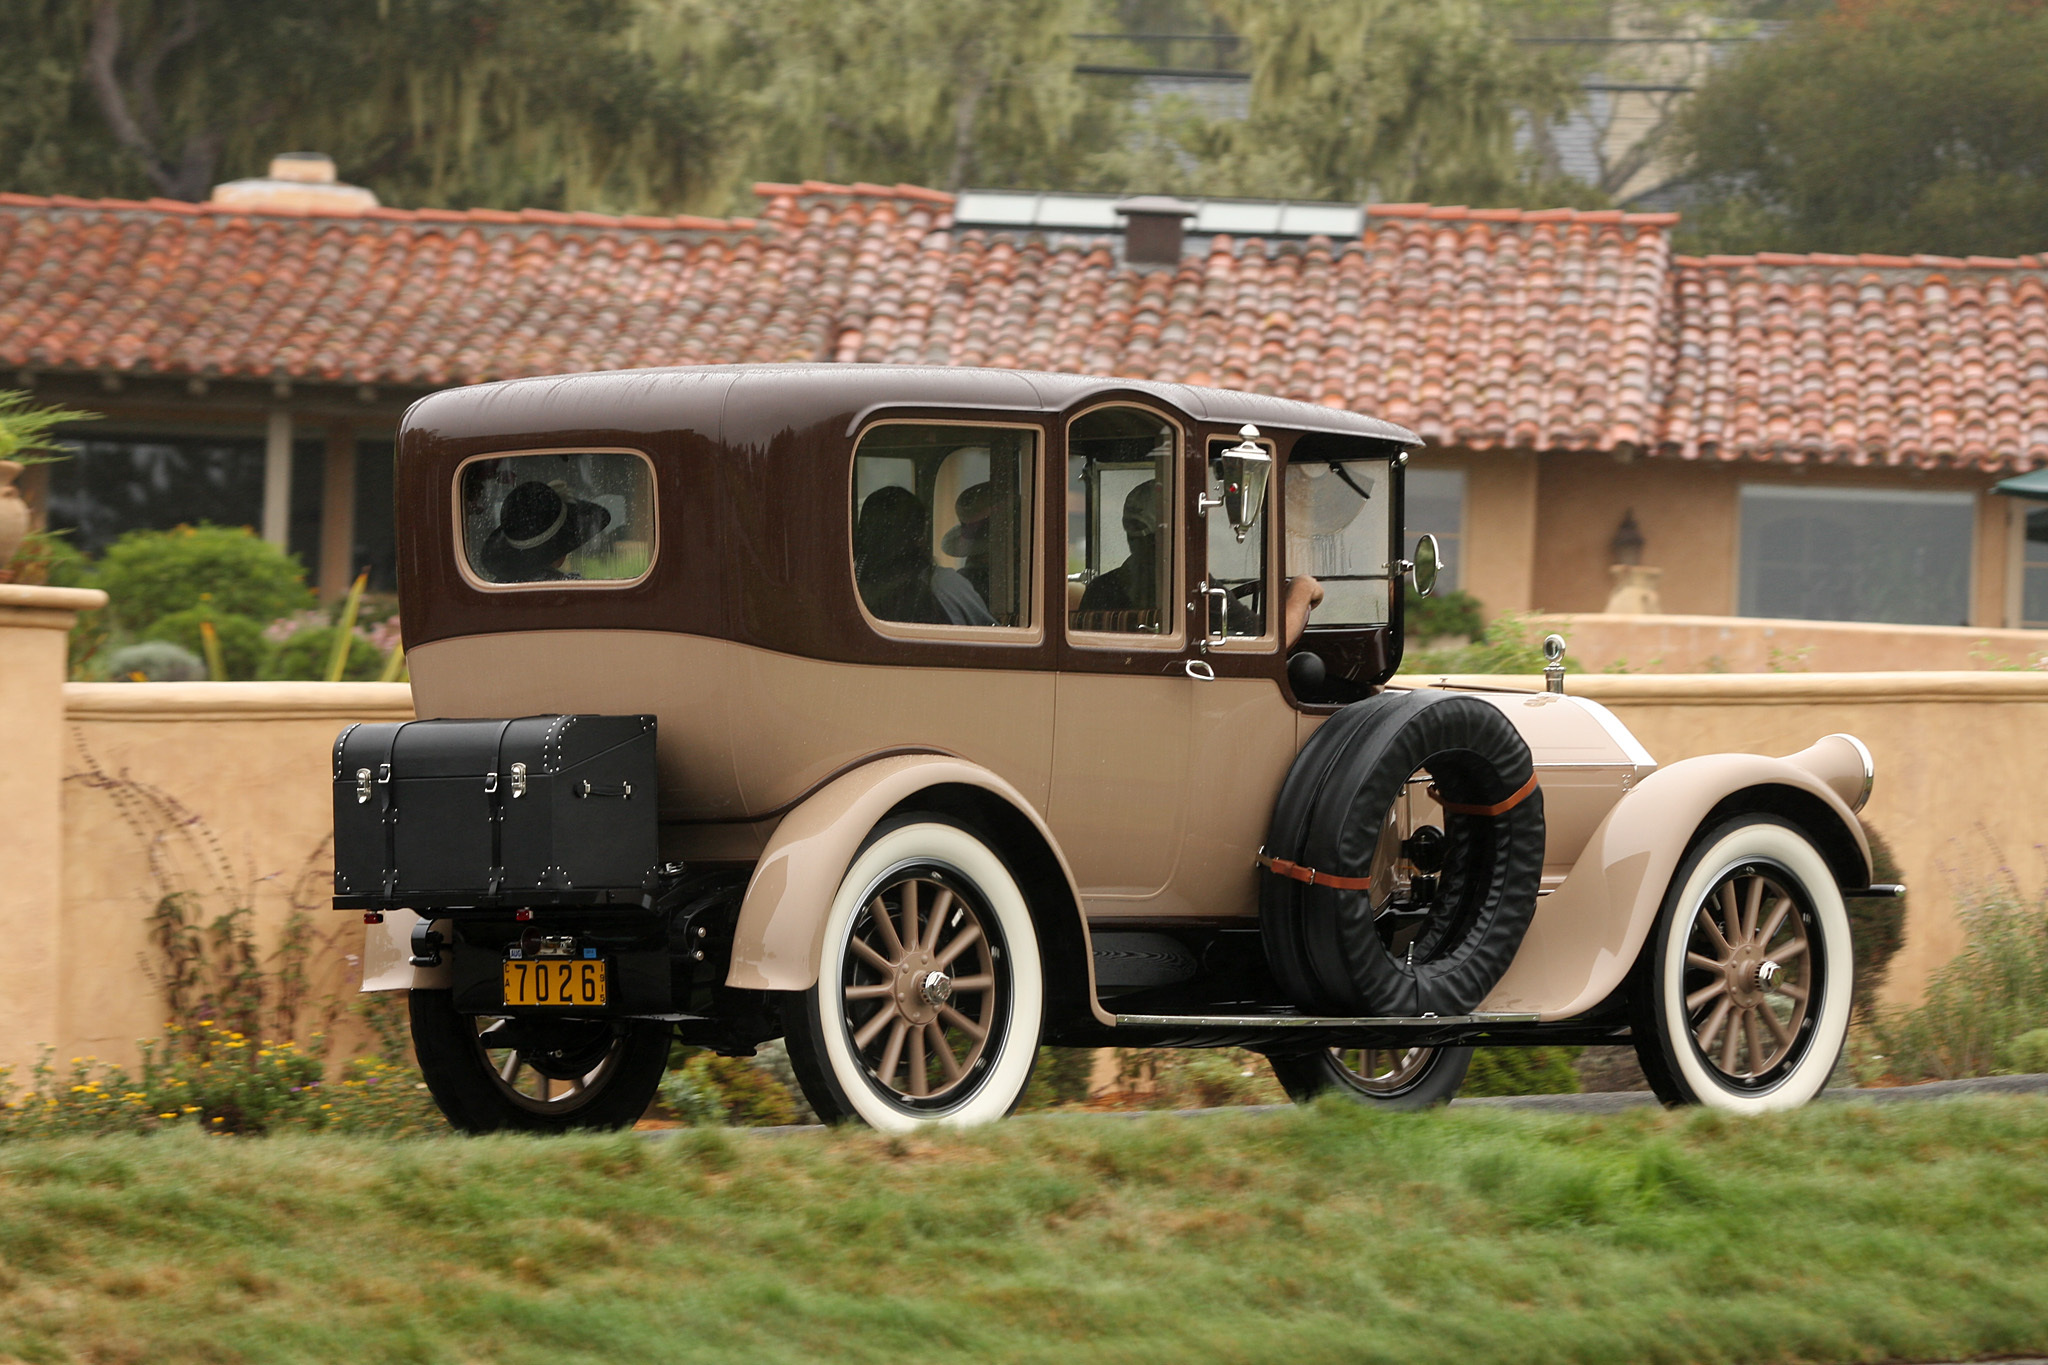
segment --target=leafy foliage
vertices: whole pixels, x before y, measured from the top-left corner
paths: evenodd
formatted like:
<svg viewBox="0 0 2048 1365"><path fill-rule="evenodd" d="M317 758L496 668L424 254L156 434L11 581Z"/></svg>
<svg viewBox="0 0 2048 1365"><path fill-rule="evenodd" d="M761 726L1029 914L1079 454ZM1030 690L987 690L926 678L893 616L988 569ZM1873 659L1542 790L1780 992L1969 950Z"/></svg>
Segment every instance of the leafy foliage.
<svg viewBox="0 0 2048 1365"><path fill-rule="evenodd" d="M1988 888L1959 912L1967 936L1962 951L1933 975L1919 1007L1878 1012L1868 1030L1869 1051L1859 1069L1872 1078L1891 1078L1906 1082L1991 1074L2022 1068L2021 1050L2030 1064L2036 1053L2032 1043L2016 1052L2019 1041L2048 1026L2048 901L2023 898L2010 887Z"/></svg>
<svg viewBox="0 0 2048 1365"><path fill-rule="evenodd" d="M1546 662L1541 649L1543 634L1540 621L1532 616L1507 612L1490 623L1476 640L1466 645L1409 651L1400 668L1409 674L1508 674L1527 675L1540 674Z"/></svg>
<svg viewBox="0 0 2048 1365"><path fill-rule="evenodd" d="M160 531L139 530L127 533L109 547L99 563L96 585L108 592L115 626L137 632L172 614L203 605L216 612L266 622L311 605L312 596L298 561L245 528L203 524Z"/></svg>
<svg viewBox="0 0 2048 1365"><path fill-rule="evenodd" d="M321 680L327 677L338 626L321 626L299 630L278 646L261 667L259 676L265 680ZM364 636L351 632L342 681L378 681L384 669L385 654Z"/></svg>
<svg viewBox="0 0 2048 1365"><path fill-rule="evenodd" d="M204 659L202 624L210 623L214 629L227 671L227 680L247 681L257 678L271 651L270 642L265 638L263 624L249 617L218 611L208 601L161 618L142 633L146 639L171 642Z"/></svg>
<svg viewBox="0 0 2048 1365"><path fill-rule="evenodd" d="M198 654L169 641L149 640L117 649L107 656L105 667L107 680L116 681L171 682L205 681L207 674L206 664Z"/></svg>
<svg viewBox="0 0 2048 1365"><path fill-rule="evenodd" d="M1508 1096L1579 1093L1582 1084L1573 1063L1580 1049L1567 1047L1502 1047L1475 1049L1470 1070L1459 1092L1461 1096Z"/></svg>
<svg viewBox="0 0 2048 1365"><path fill-rule="evenodd" d="M1705 201L1685 225L1691 246L1708 249L2016 254L2040 250L2048 202L2048 7L2034 0L1844 0L1833 12L1804 20L1779 39L1760 44L1709 76L1679 120L1679 136Z"/></svg>
<svg viewBox="0 0 2048 1365"><path fill-rule="evenodd" d="M98 413L35 405L32 393L16 390L0 390L0 460L27 466L66 458L54 453L50 438L56 426L63 423L98 420Z"/></svg>
<svg viewBox="0 0 2048 1365"><path fill-rule="evenodd" d="M1902 945L1908 914L1908 898L1855 898L1845 902L1850 922L1854 971L1854 1009L1864 1014L1874 1007L1876 993L1886 978L1890 962ZM1887 841L1865 821L1863 827L1872 854L1872 883L1900 885L1905 881Z"/></svg>
<svg viewBox="0 0 2048 1365"><path fill-rule="evenodd" d="M1406 639L1417 642L1459 638L1469 641L1481 638L1485 630L1480 603L1477 598L1465 591L1434 592L1428 597L1418 596L1411 583L1405 589L1404 626Z"/></svg>

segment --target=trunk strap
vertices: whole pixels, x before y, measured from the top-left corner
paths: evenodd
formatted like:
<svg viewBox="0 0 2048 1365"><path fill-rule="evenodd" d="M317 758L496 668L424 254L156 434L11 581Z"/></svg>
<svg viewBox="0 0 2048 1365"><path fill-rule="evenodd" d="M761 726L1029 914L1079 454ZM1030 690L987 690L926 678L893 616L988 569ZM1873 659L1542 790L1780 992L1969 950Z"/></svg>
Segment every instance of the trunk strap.
<svg viewBox="0 0 2048 1365"><path fill-rule="evenodd" d="M1531 774L1521 787L1500 802L1489 805L1464 804L1444 801L1437 787L1433 783L1428 789L1429 796L1438 803L1445 812L1478 817L1494 817L1504 814L1519 805L1539 788L1537 772L1532 768Z"/></svg>
<svg viewBox="0 0 2048 1365"><path fill-rule="evenodd" d="M1325 872L1287 860L1269 856L1262 851L1255 858L1255 865L1276 875L1314 886L1325 886L1341 890L1368 890L1372 883L1371 877L1348 877ZM1533 770L1521 787L1500 802L1489 805L1444 802L1434 784L1429 789L1429 795L1448 813L1482 817L1495 817L1510 811L1539 789L1537 773Z"/></svg>

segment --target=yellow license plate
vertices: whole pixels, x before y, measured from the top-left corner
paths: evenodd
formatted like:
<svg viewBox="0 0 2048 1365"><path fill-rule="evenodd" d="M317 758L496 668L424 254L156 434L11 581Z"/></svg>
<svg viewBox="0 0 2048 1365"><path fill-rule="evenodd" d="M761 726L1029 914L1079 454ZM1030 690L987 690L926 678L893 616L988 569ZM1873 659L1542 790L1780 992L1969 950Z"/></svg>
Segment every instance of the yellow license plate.
<svg viewBox="0 0 2048 1365"><path fill-rule="evenodd" d="M507 960L503 962L503 1003L508 1006L553 1007L600 1007L607 1003L607 964L602 959L570 959L566 960Z"/></svg>

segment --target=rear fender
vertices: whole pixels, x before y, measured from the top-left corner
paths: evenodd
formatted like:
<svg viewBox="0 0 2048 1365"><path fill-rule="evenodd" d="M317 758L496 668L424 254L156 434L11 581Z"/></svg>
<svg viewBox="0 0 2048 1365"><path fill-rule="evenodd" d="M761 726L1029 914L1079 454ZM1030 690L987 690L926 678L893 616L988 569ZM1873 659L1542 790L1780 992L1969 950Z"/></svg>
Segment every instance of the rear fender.
<svg viewBox="0 0 2048 1365"><path fill-rule="evenodd" d="M410 940L413 929L421 917L408 910L395 910L383 913L381 922L366 924L362 963L362 992L374 992L415 989L448 989L453 985L452 963L446 953L438 966L427 968L411 966L412 950ZM443 921L444 937L447 931L447 922Z"/></svg>
<svg viewBox="0 0 2048 1365"><path fill-rule="evenodd" d="M883 757L839 777L806 799L780 821L748 884L737 923L727 984L735 988L785 992L806 990L816 984L825 920L847 868L875 826L894 811L925 808L960 815L975 825L1005 859L1024 891L1039 935L1046 974L1048 1022L1114 1024L1096 1001L1090 941L1074 879L1046 825L1018 791L994 773L957 757L924 754Z"/></svg>
<svg viewBox="0 0 2048 1365"><path fill-rule="evenodd" d="M1848 736L1832 736L1786 759L1734 753L1704 756L1662 767L1621 798L1595 831L1572 870L1555 892L1543 898L1514 963L1480 1008L1486 1012L1536 1012L1545 1020L1572 1018L1607 999L1623 983L1648 937L1677 867L1701 833L1740 813L1776 814L1797 824L1812 838L1843 888L1869 884L1870 859L1867 841L1844 792L1859 799L1867 790L1867 750Z"/></svg>

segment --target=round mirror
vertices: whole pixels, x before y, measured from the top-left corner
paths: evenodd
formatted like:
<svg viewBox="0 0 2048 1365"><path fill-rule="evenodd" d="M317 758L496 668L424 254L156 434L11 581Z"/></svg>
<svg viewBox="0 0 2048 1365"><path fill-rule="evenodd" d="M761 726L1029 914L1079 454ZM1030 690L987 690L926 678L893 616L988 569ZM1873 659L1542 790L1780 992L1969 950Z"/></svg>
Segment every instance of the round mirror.
<svg viewBox="0 0 2048 1365"><path fill-rule="evenodd" d="M1439 548L1435 537L1430 534L1424 534L1419 537L1416 545L1411 573L1414 586L1418 596L1427 597L1434 588L1441 565Z"/></svg>

